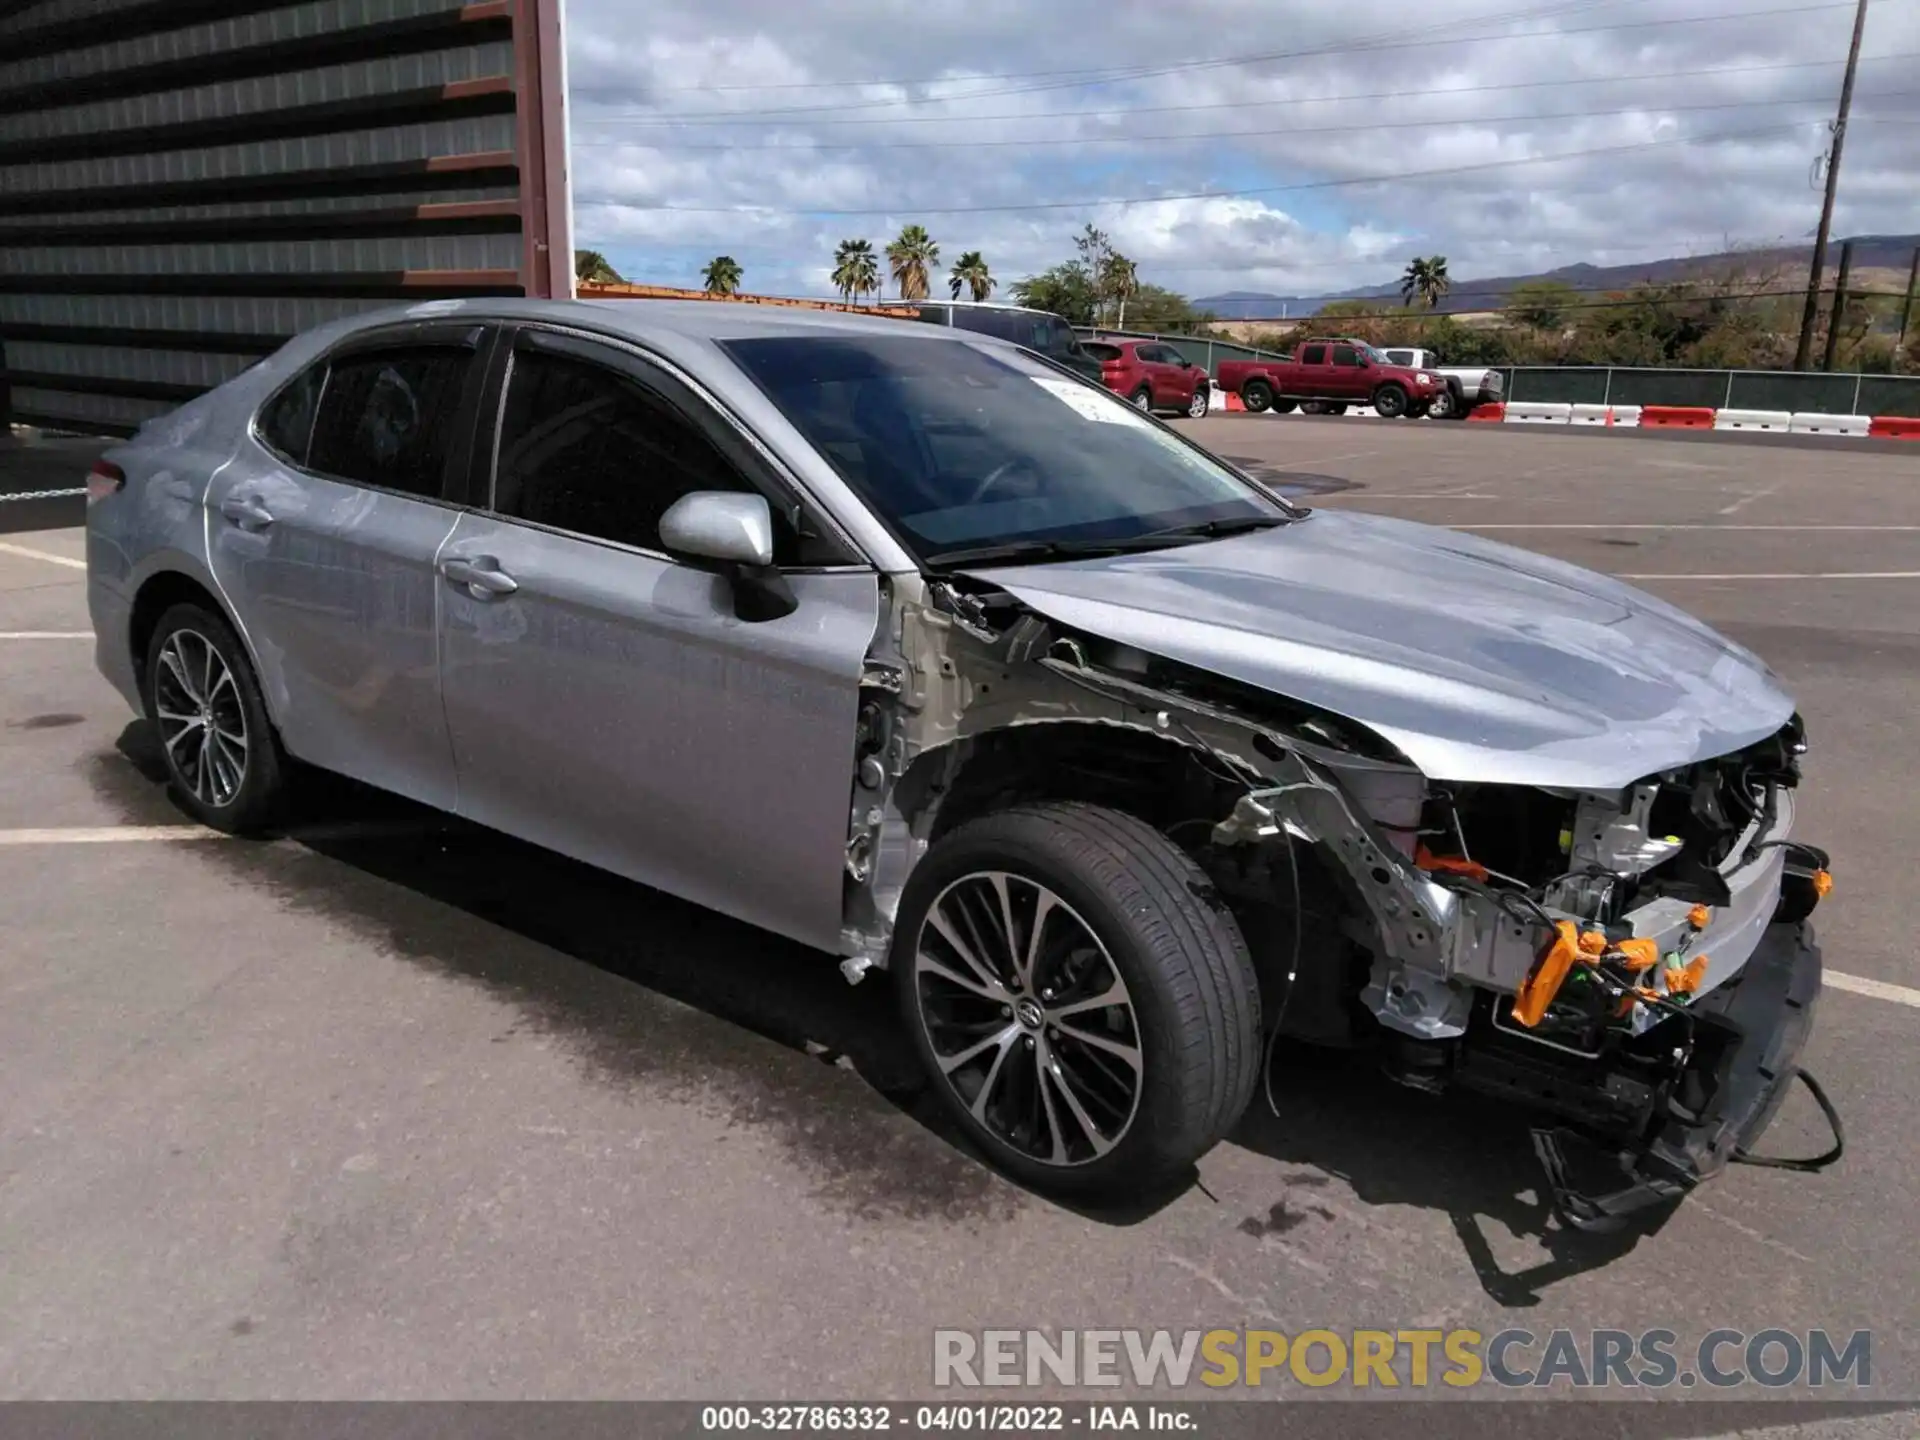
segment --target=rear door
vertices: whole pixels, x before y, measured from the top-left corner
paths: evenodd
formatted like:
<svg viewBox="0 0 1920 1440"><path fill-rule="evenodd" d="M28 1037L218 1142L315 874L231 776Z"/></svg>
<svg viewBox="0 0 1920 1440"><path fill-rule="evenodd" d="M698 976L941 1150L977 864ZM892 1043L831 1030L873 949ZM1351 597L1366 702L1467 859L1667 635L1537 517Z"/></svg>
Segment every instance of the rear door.
<svg viewBox="0 0 1920 1440"><path fill-rule="evenodd" d="M1327 346L1321 342L1301 346L1297 358L1297 390L1300 395L1311 398L1330 398L1333 393L1327 359Z"/></svg>
<svg viewBox="0 0 1920 1440"><path fill-rule="evenodd" d="M639 351L567 333L529 327L502 345L471 499L441 557L442 674L463 815L827 950L839 949L860 673L878 618L878 579L703 393ZM751 622L735 616L732 582L713 567L672 557L661 545L658 520L673 501L694 490L758 490L773 500L781 537L776 558L799 604L788 616Z"/></svg>
<svg viewBox="0 0 1920 1440"><path fill-rule="evenodd" d="M456 523L447 483L465 464L464 446L481 380L481 348L489 332L472 326L405 326L355 339L305 371L264 406L256 439L211 481L207 501L212 571L246 633L285 745L298 758L439 807L454 808L454 773L442 707L437 653L438 551Z"/></svg>

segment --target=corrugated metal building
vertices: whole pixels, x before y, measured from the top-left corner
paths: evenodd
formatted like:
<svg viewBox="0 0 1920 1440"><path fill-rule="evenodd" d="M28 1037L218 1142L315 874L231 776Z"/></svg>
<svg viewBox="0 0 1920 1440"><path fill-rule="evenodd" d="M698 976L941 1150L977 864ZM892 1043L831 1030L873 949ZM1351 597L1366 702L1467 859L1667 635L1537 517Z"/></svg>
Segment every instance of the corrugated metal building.
<svg viewBox="0 0 1920 1440"><path fill-rule="evenodd" d="M0 410L19 422L116 435L241 371L303 327L403 299L483 294L571 293L559 0L308 0L0 0Z"/></svg>

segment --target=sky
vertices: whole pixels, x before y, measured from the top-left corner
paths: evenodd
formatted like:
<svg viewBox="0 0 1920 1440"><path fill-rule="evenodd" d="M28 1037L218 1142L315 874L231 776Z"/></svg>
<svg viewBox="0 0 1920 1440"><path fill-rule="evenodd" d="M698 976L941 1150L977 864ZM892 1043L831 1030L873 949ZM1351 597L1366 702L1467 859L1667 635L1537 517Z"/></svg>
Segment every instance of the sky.
<svg viewBox="0 0 1920 1440"><path fill-rule="evenodd" d="M1092 222L1138 265L1139 278L1195 297L1237 291L1309 296L1394 280L1413 256L1445 254L1454 281L1586 262L1603 265L1808 239L1819 216L1818 165L1839 92L1856 0L1440 0L798 0L566 0L576 244L602 250L631 281L695 287L710 256L732 254L753 293L826 296L837 242L866 237L880 250L906 223L923 223L940 246L942 276L963 250L979 249L1003 286L1073 256L1073 235ZM1834 234L1920 232L1920 0L1870 0Z"/></svg>

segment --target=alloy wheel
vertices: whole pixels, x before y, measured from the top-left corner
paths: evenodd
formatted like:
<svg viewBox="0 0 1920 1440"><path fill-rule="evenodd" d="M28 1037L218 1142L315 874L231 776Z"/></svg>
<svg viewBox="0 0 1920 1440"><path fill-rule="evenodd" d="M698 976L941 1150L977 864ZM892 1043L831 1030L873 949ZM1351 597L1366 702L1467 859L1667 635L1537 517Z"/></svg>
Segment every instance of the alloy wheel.
<svg viewBox="0 0 1920 1440"><path fill-rule="evenodd" d="M1143 1054L1138 1017L1126 985L1103 943L1065 900L1041 882L1011 872L987 871L965 875L945 886L929 908L916 941L913 963L918 1015L941 1075L976 1122L1002 1142L1041 1163L1064 1167L1087 1164L1110 1154L1132 1125L1142 1094Z"/></svg>
<svg viewBox="0 0 1920 1440"><path fill-rule="evenodd" d="M182 784L199 802L218 809L234 802L247 778L249 741L245 711L233 673L219 651L203 634L182 628L169 635L158 653L155 681L155 717L169 762Z"/></svg>

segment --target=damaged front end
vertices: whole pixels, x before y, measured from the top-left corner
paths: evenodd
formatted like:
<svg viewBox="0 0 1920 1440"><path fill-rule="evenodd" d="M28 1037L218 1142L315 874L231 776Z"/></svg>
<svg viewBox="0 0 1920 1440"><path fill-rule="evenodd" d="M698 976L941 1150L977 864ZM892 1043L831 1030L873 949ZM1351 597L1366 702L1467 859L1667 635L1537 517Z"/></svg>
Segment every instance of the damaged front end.
<svg viewBox="0 0 1920 1440"><path fill-rule="evenodd" d="M890 578L885 621L865 674L848 857L844 969L852 980L887 960L898 897L919 856L949 827L1006 801L1040 794L1119 805L1143 816L1193 854L1237 917L1254 953L1271 1028L1304 1041L1378 1044L1394 1077L1426 1090L1461 1087L1515 1101L1563 1122L1535 1133L1561 1211L1574 1226L1600 1229L1678 1196L1746 1151L1770 1122L1794 1076L1820 985L1820 956L1806 918L1830 885L1825 854L1789 839L1804 736L1798 719L1744 750L1665 770L1619 792L1550 789L1511 784L1437 783L1369 728L1242 683L1058 624L985 580Z"/></svg>

